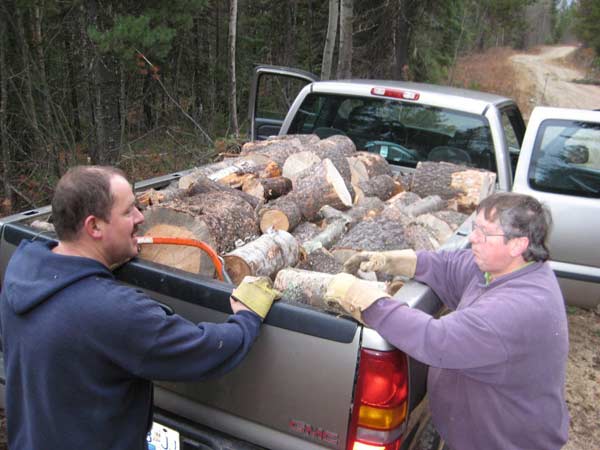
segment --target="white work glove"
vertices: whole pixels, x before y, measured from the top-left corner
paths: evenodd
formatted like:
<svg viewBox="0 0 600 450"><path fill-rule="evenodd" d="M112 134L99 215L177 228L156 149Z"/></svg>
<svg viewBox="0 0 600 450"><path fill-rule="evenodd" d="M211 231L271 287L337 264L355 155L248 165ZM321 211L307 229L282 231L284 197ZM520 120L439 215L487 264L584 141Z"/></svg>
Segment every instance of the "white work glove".
<svg viewBox="0 0 600 450"><path fill-rule="evenodd" d="M410 249L397 250L378 252L372 252L366 251L357 253L348 259L344 265L344 271L350 273L355 274L359 269L364 272L383 272L392 275L399 275L413 278L416 270L417 256L414 250Z"/></svg>
<svg viewBox="0 0 600 450"><path fill-rule="evenodd" d="M352 275L345 273L341 273L334 276L328 285L325 299L328 304L339 305L353 317L363 324L362 316L362 312L377 300L385 297L389 298L390 296L387 292L373 288L373 283L368 281L362 280Z"/></svg>

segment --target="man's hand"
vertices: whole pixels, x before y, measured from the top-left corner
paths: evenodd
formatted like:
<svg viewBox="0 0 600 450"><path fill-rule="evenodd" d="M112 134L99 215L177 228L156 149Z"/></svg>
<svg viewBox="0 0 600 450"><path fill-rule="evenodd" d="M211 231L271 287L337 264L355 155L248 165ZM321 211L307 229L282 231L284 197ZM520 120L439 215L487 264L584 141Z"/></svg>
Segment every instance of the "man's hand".
<svg viewBox="0 0 600 450"><path fill-rule="evenodd" d="M379 252L359 252L348 259L344 265L344 271L349 273L354 274L360 269L364 272L384 272L393 275L398 275L405 276L410 278L414 277L416 269L417 259L416 253L411 249L398 250Z"/></svg>
<svg viewBox="0 0 600 450"><path fill-rule="evenodd" d="M231 299L240 303L248 309L254 312L264 319L272 306L273 301L281 297L281 293L273 288L271 280L267 277L256 277L246 276L237 288L232 292ZM237 305L232 301L231 303L234 313L244 309Z"/></svg>
<svg viewBox="0 0 600 450"><path fill-rule="evenodd" d="M377 300L381 298L390 297L386 292L373 288L372 283L358 278L346 273L341 273L334 276L328 285L325 297L326 302L340 305L346 311L352 315L357 321L362 322L362 312Z"/></svg>

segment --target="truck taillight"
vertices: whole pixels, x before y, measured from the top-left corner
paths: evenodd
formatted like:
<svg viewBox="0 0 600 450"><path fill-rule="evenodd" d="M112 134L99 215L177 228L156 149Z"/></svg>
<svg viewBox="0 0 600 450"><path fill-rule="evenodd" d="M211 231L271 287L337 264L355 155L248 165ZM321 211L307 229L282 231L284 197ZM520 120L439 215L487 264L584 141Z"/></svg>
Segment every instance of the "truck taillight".
<svg viewBox="0 0 600 450"><path fill-rule="evenodd" d="M420 97L420 93L413 91L409 91L397 89L377 87L375 87L370 90L372 95L392 98L396 98L406 100L417 101Z"/></svg>
<svg viewBox="0 0 600 450"><path fill-rule="evenodd" d="M362 349L361 354L354 400L354 404L349 431L348 450L397 450L400 446L402 432L407 413L408 401L408 368L405 354L397 350L391 351L379 351Z"/></svg>

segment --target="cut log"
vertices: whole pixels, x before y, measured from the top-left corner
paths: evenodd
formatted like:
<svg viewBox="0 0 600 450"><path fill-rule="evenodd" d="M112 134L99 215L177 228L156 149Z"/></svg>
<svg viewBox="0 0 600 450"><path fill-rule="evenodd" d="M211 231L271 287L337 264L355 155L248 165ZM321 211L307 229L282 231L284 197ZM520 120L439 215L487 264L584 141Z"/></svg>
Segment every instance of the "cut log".
<svg viewBox="0 0 600 450"><path fill-rule="evenodd" d="M280 230L289 231L293 230L298 224L302 222L302 212L300 208L296 203L291 193L269 202L267 206L259 210L260 224L260 228L263 233L272 228Z"/></svg>
<svg viewBox="0 0 600 450"><path fill-rule="evenodd" d="M351 174L351 182L354 186L362 181L365 181L369 179L369 175L365 166L363 162L359 158L353 157L348 157L347 159L349 163Z"/></svg>
<svg viewBox="0 0 600 450"><path fill-rule="evenodd" d="M442 210L431 213L435 216L447 223L452 229L454 231L460 227L467 219L468 215L456 211L450 210Z"/></svg>
<svg viewBox="0 0 600 450"><path fill-rule="evenodd" d="M281 177L267 178L254 178L247 181L243 184L242 190L246 193L261 200L268 200L276 198L286 194L292 189L292 184L291 179L279 176Z"/></svg>
<svg viewBox="0 0 600 450"><path fill-rule="evenodd" d="M415 217L424 214L429 213L443 209L446 207L446 203L441 197L436 195L432 195L421 199L409 205L404 208L404 212L409 215Z"/></svg>
<svg viewBox="0 0 600 450"><path fill-rule="evenodd" d="M379 175L369 179L369 180L360 182L356 185L354 185L354 189L355 193L354 202L357 203L362 199L366 197L377 197L383 201L384 201L392 197L396 192L397 187L393 178L388 175Z"/></svg>
<svg viewBox="0 0 600 450"><path fill-rule="evenodd" d="M321 140L317 135L313 134L308 135L296 134L289 134L291 135L276 136L272 136L265 140L248 142L243 145L241 153L243 156L255 152L259 152L272 145L278 143L280 143L291 140L297 140L303 145L307 145L309 146L317 143Z"/></svg>
<svg viewBox="0 0 600 450"><path fill-rule="evenodd" d="M424 214L418 216L415 220L416 223L425 226L431 233L438 243L442 244L450 238L453 234L453 230L450 225L445 222L439 218L430 213Z"/></svg>
<svg viewBox="0 0 600 450"><path fill-rule="evenodd" d="M329 205L337 209L346 209L352 205L352 199L343 179L333 164L329 159L324 159L319 165L315 166L310 176L299 179L292 193L295 202L300 209L304 218L310 221L316 218L321 207L325 205Z"/></svg>
<svg viewBox="0 0 600 450"><path fill-rule="evenodd" d="M308 270L318 272L333 274L340 273L343 269L343 265L337 261L333 255L325 248L319 248L306 255L296 266L297 269Z"/></svg>
<svg viewBox="0 0 600 450"><path fill-rule="evenodd" d="M311 239L302 243L302 246L307 254L309 254L321 248L329 248L345 233L348 222L345 218L341 217L337 219L330 221L322 231Z"/></svg>
<svg viewBox="0 0 600 450"><path fill-rule="evenodd" d="M288 268L280 270L275 279L274 287L283 293L282 300L289 302L295 302L338 313L345 314L336 304L328 304L325 300L325 295L327 291L327 287L333 276L332 274ZM381 282L370 282L372 288L387 292L386 284Z"/></svg>
<svg viewBox="0 0 600 450"><path fill-rule="evenodd" d="M186 189L200 177L208 177L214 181L217 181L225 177L234 173L255 173L263 170L271 162L268 157L261 155L247 155L241 157L233 158L196 168L190 173L179 178L177 186L181 189Z"/></svg>
<svg viewBox="0 0 600 450"><path fill-rule="evenodd" d="M263 203L261 200L249 194L211 180L208 177L200 176L190 185L186 191L187 196L195 196L202 194L216 192L221 192L236 196L250 205L255 209Z"/></svg>
<svg viewBox="0 0 600 450"><path fill-rule="evenodd" d="M271 161L273 161L282 167L289 156L296 153L307 150L310 150L312 144L302 143L302 141L296 137L284 140L277 140L267 141L267 143L258 147L250 153L246 153L246 150L242 150L242 155L260 155L267 158Z"/></svg>
<svg viewBox="0 0 600 450"><path fill-rule="evenodd" d="M185 192L177 188L177 183L172 183L161 189L154 189L152 188L135 193L136 201L140 210L147 208L148 206L157 205L161 203L170 201L185 195Z"/></svg>
<svg viewBox="0 0 600 450"><path fill-rule="evenodd" d="M392 170L388 162L381 156L377 154L361 151L355 153L352 157L357 159L362 162L370 178L380 175L386 175L393 176Z"/></svg>
<svg viewBox="0 0 600 450"><path fill-rule="evenodd" d="M428 228L418 223L411 223L404 228L407 244L404 248L411 248L415 250L419 250L436 251L440 246L440 242L435 239L435 238Z"/></svg>
<svg viewBox="0 0 600 450"><path fill-rule="evenodd" d="M378 217L356 223L336 244L335 247L355 249L361 251L382 251L394 248L408 248L408 244L404 232L404 228L397 223Z"/></svg>
<svg viewBox="0 0 600 450"><path fill-rule="evenodd" d="M496 175L492 172L462 166L444 162L419 162L412 179L411 191L422 197L433 195L438 195L444 200L456 199L458 211L470 214L477 206L481 200L493 192L495 187Z"/></svg>
<svg viewBox="0 0 600 450"><path fill-rule="evenodd" d="M140 235L159 237L187 238L202 241L215 248L216 244L215 239L209 228L202 218L186 211L160 206L154 206L144 211L145 222L140 226ZM213 277L215 272L214 266L207 254L199 248L174 245L142 245L139 258L209 277Z"/></svg>
<svg viewBox="0 0 600 450"><path fill-rule="evenodd" d="M322 159L329 158L334 154L348 156L356 155L356 147L353 141L346 136L340 135L334 135L318 142L316 146L316 152Z"/></svg>
<svg viewBox="0 0 600 450"><path fill-rule="evenodd" d="M165 226L174 226L177 230L169 230L174 233L164 237L187 237L205 241L220 253L234 249L237 241L244 241L251 240L260 235L258 227L256 214L251 206L239 197L225 192L209 192L204 194L177 200L149 208L144 213L145 221L141 227L142 232L147 232L154 229L153 236L161 237L156 230L163 232Z"/></svg>
<svg viewBox="0 0 600 450"><path fill-rule="evenodd" d="M234 284L239 284L245 276L249 275L256 276L272 276L281 269L286 267L293 266L298 262L300 253L300 248L296 239L290 234L284 231L278 230L271 230L253 241L228 253L224 257L226 269Z"/></svg>
<svg viewBox="0 0 600 450"><path fill-rule="evenodd" d="M297 241L301 243L310 240L321 232L321 228L313 222L309 222L305 221L296 226L291 234L297 239Z"/></svg>
<svg viewBox="0 0 600 450"><path fill-rule="evenodd" d="M290 179L294 182L299 174L304 172L307 169L321 162L322 159L313 151L304 151L290 155L287 159L282 168L282 176Z"/></svg>

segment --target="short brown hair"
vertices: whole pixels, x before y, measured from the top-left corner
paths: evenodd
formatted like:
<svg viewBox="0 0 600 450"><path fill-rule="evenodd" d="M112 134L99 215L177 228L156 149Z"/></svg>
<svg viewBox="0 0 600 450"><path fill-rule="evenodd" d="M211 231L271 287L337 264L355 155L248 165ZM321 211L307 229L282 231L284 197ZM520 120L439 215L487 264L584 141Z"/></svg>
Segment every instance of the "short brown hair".
<svg viewBox="0 0 600 450"><path fill-rule="evenodd" d="M108 221L114 200L111 191L111 180L113 176L120 176L126 178L125 174L119 169L108 166L77 166L68 170L60 179L56 187L52 201L52 220L59 240L69 241L76 238L83 225L85 218L92 215Z"/></svg>
<svg viewBox="0 0 600 450"><path fill-rule="evenodd" d="M550 211L536 199L531 196L523 194L500 192L487 197L478 205L477 212L483 211L485 219L489 221L498 221L503 231L506 240L518 237L526 237L530 240L528 247L522 255L525 261L546 261L549 257L549 252L546 241L552 222Z"/></svg>

